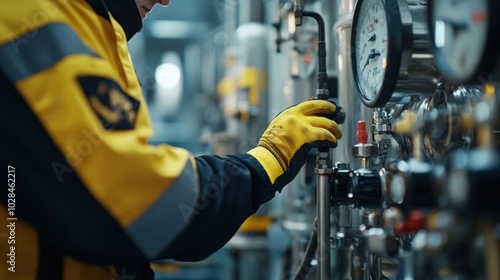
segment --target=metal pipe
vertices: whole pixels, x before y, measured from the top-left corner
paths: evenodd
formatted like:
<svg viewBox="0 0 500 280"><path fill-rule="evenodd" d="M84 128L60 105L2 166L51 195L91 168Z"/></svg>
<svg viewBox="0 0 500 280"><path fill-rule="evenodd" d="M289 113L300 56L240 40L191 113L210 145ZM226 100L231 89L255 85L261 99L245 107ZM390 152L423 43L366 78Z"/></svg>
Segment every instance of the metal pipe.
<svg viewBox="0 0 500 280"><path fill-rule="evenodd" d="M340 280L352 280L352 276L351 273L353 268L352 260L353 250L351 246L347 246L349 247L341 248L339 251L339 265L337 265L337 268L336 275L338 275Z"/></svg>
<svg viewBox="0 0 500 280"><path fill-rule="evenodd" d="M326 58L327 52L326 54L325 31L325 26L323 18L318 13L314 12L307 11L303 11L303 16L312 17L317 21L318 27L318 89L328 89L327 81L326 62ZM318 98L321 99L328 99L329 96L327 94L326 98Z"/></svg>
<svg viewBox="0 0 500 280"><path fill-rule="evenodd" d="M317 223L318 231L317 229L318 265L318 279L323 280L330 280L330 204L330 176L333 170L328 166L329 158L329 152L318 152L317 157L317 167L315 170L317 177Z"/></svg>
<svg viewBox="0 0 500 280"><path fill-rule="evenodd" d="M382 264L381 257L374 255L372 255L372 275L371 279L374 280L381 280L382 278Z"/></svg>
<svg viewBox="0 0 500 280"><path fill-rule="evenodd" d="M295 22L296 27L297 26L301 26L302 24L303 16L302 12L303 12L304 5L304 1L302 0L295 0L294 3Z"/></svg>
<svg viewBox="0 0 500 280"><path fill-rule="evenodd" d="M372 268L372 257L369 251L365 249L364 254L365 254L364 259L363 279L364 280L372 280L371 276Z"/></svg>
<svg viewBox="0 0 500 280"><path fill-rule="evenodd" d="M368 169L369 167L369 163L368 158L361 158L360 163L360 168L363 169Z"/></svg>

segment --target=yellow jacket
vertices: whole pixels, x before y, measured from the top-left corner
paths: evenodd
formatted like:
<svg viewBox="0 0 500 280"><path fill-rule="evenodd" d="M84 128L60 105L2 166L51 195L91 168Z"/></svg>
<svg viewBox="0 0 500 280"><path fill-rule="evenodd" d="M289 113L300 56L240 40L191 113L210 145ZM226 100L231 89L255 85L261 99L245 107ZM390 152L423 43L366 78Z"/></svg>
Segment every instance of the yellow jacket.
<svg viewBox="0 0 500 280"><path fill-rule="evenodd" d="M0 279L105 279L133 277L137 279L152 279L149 262L156 259L173 258L183 260L198 260L204 258L224 245L245 219L256 211L261 204L274 196L275 191L261 165L251 155L240 155L224 158L213 156L192 157L186 150L166 145L152 146L146 143L152 132L145 101L130 59L126 42L131 35L100 0L24 0L22 4L12 0L2 0L0 4L0 128L2 132L0 162L9 183L0 196ZM132 19L141 21L133 0L106 0L127 2Z"/></svg>

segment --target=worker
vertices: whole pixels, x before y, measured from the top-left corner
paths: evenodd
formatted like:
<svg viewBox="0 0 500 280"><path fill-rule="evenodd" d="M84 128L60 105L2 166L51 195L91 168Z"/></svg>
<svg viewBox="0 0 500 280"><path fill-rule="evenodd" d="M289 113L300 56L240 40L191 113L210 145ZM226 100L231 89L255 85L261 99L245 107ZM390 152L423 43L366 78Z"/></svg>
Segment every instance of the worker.
<svg viewBox="0 0 500 280"><path fill-rule="evenodd" d="M261 204L269 200L296 176L311 148L321 146L333 146L342 135L336 123L325 116L332 115L336 109L333 103L319 100L306 101L283 111L272 120L255 148L246 153L221 157L210 155L193 156L187 150L167 145L152 146L147 142L152 133L146 102L129 56L127 41L142 28L142 21L155 4L168 5L170 0L26 0L21 4L13 0L1 0L0 7L0 88L1 169L9 184L2 187L0 206L0 279L40 279L47 280L70 279L92 280L129 279L152 279L151 261L166 259L193 261L202 260L223 246L235 233L244 220L255 212Z"/></svg>

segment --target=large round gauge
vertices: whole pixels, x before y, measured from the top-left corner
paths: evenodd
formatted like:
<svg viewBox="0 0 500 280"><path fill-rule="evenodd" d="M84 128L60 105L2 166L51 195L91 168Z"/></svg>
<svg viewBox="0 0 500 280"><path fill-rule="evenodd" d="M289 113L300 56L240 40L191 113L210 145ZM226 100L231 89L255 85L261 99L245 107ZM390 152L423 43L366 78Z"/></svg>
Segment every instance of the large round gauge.
<svg viewBox="0 0 500 280"><path fill-rule="evenodd" d="M496 62L499 38L498 30L499 26L500 1L496 0L434 0L429 2L429 26L432 45L437 65L444 79L454 84L465 84L482 75L487 75Z"/></svg>
<svg viewBox="0 0 500 280"><path fill-rule="evenodd" d="M392 8L397 7L397 0L358 0L354 13L351 42L354 77L359 91L362 102L369 107L380 107L386 104L390 99L395 87L398 77L400 66L400 58L402 54L401 18L399 13L389 14L388 4Z"/></svg>

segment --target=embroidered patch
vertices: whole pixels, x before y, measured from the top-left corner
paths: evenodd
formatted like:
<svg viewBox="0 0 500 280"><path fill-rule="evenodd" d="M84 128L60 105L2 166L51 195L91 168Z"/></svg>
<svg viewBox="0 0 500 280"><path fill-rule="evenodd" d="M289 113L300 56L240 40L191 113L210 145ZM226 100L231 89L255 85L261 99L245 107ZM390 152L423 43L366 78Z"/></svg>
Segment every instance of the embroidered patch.
<svg viewBox="0 0 500 280"><path fill-rule="evenodd" d="M78 79L83 91L87 97L89 104L102 123L104 128L108 130L128 130L134 128L140 103L139 101L123 91L117 83L109 79L100 77L82 77Z"/></svg>

